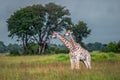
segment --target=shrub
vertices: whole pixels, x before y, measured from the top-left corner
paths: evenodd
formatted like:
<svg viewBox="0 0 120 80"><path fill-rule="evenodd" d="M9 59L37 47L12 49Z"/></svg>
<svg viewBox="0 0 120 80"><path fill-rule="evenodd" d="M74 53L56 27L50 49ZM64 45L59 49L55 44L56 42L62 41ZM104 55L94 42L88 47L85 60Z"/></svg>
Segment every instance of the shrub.
<svg viewBox="0 0 120 80"><path fill-rule="evenodd" d="M19 51L17 50L11 50L10 52L10 56L16 56L20 55Z"/></svg>
<svg viewBox="0 0 120 80"><path fill-rule="evenodd" d="M115 54L111 52L112 53L108 53L108 56L111 57L116 57L116 55Z"/></svg>
<svg viewBox="0 0 120 80"><path fill-rule="evenodd" d="M109 55L105 53L95 53L91 54L91 56L93 61L98 60L102 60L109 59Z"/></svg>
<svg viewBox="0 0 120 80"><path fill-rule="evenodd" d="M57 58L58 58L58 61L65 61L69 60L69 56L67 56L64 54L59 54Z"/></svg>

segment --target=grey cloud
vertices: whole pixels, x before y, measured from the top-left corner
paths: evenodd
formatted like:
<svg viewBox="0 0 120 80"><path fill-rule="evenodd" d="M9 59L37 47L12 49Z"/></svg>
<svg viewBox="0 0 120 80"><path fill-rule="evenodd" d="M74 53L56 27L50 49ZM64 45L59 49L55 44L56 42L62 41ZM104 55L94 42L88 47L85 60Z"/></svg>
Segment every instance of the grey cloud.
<svg viewBox="0 0 120 80"><path fill-rule="evenodd" d="M60 5L65 6L66 6L66 8L70 10L71 16L74 23L76 23L80 20L82 20L87 23L88 26L92 31L91 35L86 39L83 41L88 42L92 42L99 41L97 42L107 43L111 41L116 41L120 40L119 33L120 35L120 14L119 16L120 10L120 4L119 6L120 0L1 0L0 3L0 40L7 42L7 44L11 42L13 42L16 40L12 40L6 36L8 35L6 22L5 22L7 18L17 10L26 6L32 5L35 4L45 4L49 2L54 2Z"/></svg>

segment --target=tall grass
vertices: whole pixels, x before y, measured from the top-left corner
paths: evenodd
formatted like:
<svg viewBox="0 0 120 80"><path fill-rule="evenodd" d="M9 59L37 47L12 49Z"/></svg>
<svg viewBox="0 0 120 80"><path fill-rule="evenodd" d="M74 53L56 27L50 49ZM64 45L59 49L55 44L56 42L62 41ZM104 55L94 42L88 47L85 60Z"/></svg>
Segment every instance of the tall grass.
<svg viewBox="0 0 120 80"><path fill-rule="evenodd" d="M120 69L119 71L120 65L120 55L115 55L111 53L110 54L102 53L94 53L94 52L90 55L92 55L92 68L91 70L87 70L85 66L81 61L80 63L81 65L80 70L71 70L70 67L69 56L66 54L51 55L39 56L4 56L0 56L0 80L120 80ZM102 56L100 55L105 56L105 57L100 57ZM100 56L99 58L97 57ZM114 59L113 57L114 55Z"/></svg>

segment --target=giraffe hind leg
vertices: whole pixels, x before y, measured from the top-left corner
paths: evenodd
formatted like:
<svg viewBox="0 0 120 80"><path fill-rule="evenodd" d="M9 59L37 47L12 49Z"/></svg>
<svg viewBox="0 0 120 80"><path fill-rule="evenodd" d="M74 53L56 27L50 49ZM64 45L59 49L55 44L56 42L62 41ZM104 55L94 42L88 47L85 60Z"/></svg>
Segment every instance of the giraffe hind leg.
<svg viewBox="0 0 120 80"><path fill-rule="evenodd" d="M87 69L89 68L89 66L86 60L83 61Z"/></svg>
<svg viewBox="0 0 120 80"><path fill-rule="evenodd" d="M87 68L87 69L91 69L91 60L88 59L82 62L86 63L85 64Z"/></svg>
<svg viewBox="0 0 120 80"><path fill-rule="evenodd" d="M91 57L89 56L88 55L87 60L88 68L91 69Z"/></svg>
<svg viewBox="0 0 120 80"><path fill-rule="evenodd" d="M89 69L91 69L91 64L92 63L88 62Z"/></svg>
<svg viewBox="0 0 120 80"><path fill-rule="evenodd" d="M91 70L91 62L90 58L87 62L89 70L90 68Z"/></svg>

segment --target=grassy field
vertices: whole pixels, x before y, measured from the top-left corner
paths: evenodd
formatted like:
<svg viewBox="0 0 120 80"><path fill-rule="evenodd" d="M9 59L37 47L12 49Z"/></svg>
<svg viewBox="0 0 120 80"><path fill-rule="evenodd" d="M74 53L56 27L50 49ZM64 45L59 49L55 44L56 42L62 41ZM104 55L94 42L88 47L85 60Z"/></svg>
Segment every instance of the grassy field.
<svg viewBox="0 0 120 80"><path fill-rule="evenodd" d="M120 80L120 56L119 54L107 53L103 53L93 52L91 53L92 59L92 68L91 70L87 70L85 66L81 61L80 63L81 65L80 70L71 70L70 67L69 57L68 54L56 54L52 55L34 56L12 56L0 55L0 80Z"/></svg>

